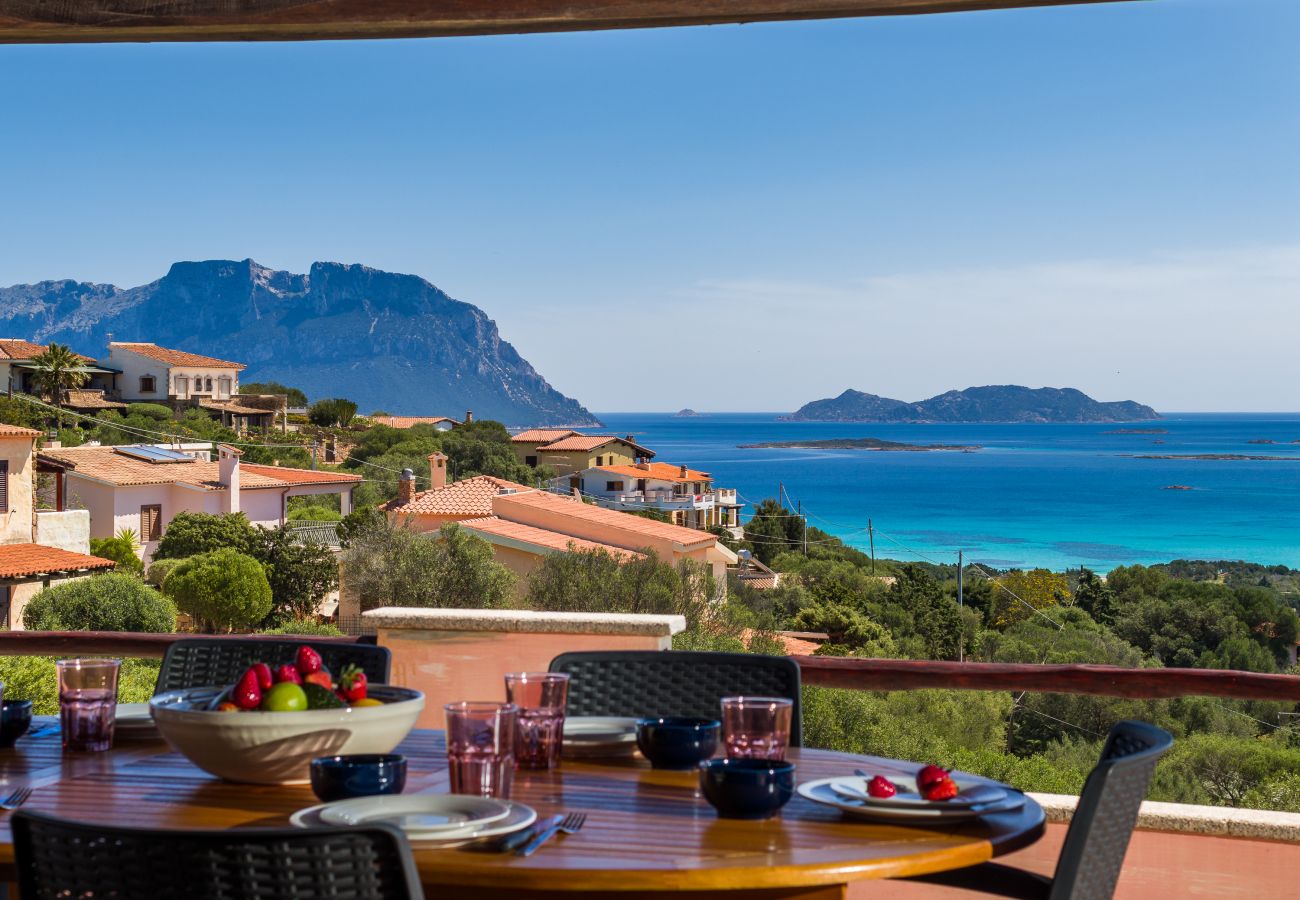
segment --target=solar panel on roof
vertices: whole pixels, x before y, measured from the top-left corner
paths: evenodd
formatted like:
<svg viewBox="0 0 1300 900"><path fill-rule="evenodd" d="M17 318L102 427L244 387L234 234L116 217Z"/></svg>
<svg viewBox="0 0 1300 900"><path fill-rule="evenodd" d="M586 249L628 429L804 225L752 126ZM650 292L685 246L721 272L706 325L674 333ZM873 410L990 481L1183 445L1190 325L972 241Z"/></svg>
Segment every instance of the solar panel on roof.
<svg viewBox="0 0 1300 900"><path fill-rule="evenodd" d="M126 456L156 464L165 463L184 463L195 462L194 458L183 452L167 448L144 445L129 445L115 448L116 452Z"/></svg>

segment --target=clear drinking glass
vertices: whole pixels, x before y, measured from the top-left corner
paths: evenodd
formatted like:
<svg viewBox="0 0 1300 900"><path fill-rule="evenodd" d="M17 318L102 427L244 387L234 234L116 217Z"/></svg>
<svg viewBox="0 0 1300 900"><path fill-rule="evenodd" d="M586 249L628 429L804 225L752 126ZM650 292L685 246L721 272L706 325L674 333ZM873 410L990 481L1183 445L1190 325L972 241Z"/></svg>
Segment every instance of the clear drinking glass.
<svg viewBox="0 0 1300 900"><path fill-rule="evenodd" d="M774 760L784 760L789 739L792 717L793 701L786 698L760 697L729 697L721 699L722 715L722 734L726 757L731 758L748 758Z"/></svg>
<svg viewBox="0 0 1300 900"><path fill-rule="evenodd" d="M120 659L69 659L56 662L58 680L63 750L82 752L96 752L110 749L114 733L115 713Z"/></svg>
<svg viewBox="0 0 1300 900"><path fill-rule="evenodd" d="M561 673L535 673L523 672L505 674L507 699L519 708L515 747L516 762L521 768L549 769L559 765L570 675Z"/></svg>
<svg viewBox="0 0 1300 900"><path fill-rule="evenodd" d="M471 701L462 701L444 705L447 723L446 733L451 791L455 793L508 799L511 791L515 761L514 752L519 708L510 703Z"/></svg>

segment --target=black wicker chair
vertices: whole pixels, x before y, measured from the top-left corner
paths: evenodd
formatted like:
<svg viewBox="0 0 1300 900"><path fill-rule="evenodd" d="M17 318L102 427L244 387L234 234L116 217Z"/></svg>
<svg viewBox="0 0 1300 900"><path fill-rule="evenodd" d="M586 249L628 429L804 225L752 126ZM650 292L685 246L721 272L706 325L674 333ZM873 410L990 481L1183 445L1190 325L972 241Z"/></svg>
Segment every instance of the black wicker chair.
<svg viewBox="0 0 1300 900"><path fill-rule="evenodd" d="M1007 897L1041 900L1107 900L1112 897L1143 799L1146 795L1158 759L1173 745L1172 737L1163 730L1142 722L1121 721L1111 729L1099 762L1088 777L1070 824L1053 878L994 863L907 879Z"/></svg>
<svg viewBox="0 0 1300 900"><path fill-rule="evenodd" d="M171 645L164 656L154 694L193 687L226 685L235 682L251 664L258 661L267 662L272 668L293 661L298 647L307 643L319 652L326 667L336 674L348 663L359 665L371 683L388 683L391 655L389 649L369 644L313 642L309 637L299 639L273 640L253 640L198 638L179 640Z"/></svg>
<svg viewBox="0 0 1300 900"><path fill-rule="evenodd" d="M578 716L613 716L632 717L678 715L716 718L720 716L720 699L727 696L743 695L785 697L794 701L790 740L791 747L802 743L799 664L783 657L742 654L684 651L594 651L561 654L550 663L550 671L570 674L567 714Z"/></svg>
<svg viewBox="0 0 1300 900"><path fill-rule="evenodd" d="M291 828L210 831L133 829L84 824L34 812L15 811L12 824L20 896L26 900L85 900L110 896L119 900L156 900L160 898L190 898L198 900L422 900L423 895L410 848L398 828L386 825L308 830Z"/></svg>

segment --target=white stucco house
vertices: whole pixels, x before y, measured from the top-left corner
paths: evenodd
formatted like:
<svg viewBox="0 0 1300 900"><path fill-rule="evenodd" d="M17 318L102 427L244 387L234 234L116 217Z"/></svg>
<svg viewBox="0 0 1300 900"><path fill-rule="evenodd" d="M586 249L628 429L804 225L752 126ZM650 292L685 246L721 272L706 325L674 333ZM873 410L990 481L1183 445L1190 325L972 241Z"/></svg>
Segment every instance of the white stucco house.
<svg viewBox="0 0 1300 900"><path fill-rule="evenodd" d="M116 384L118 399L129 402L166 402L170 400L188 401L195 398L222 401L229 400L238 394L238 374L245 368L243 364L161 347L153 343L139 342L109 342L109 355L101 361L102 365L119 371Z"/></svg>
<svg viewBox="0 0 1300 900"><path fill-rule="evenodd" d="M149 559L171 520L181 511L215 514L243 512L252 523L275 528L287 520L287 498L294 496L338 494L342 513L350 513L352 491L363 479L351 474L241 463L239 450L222 444L216 448L217 459L211 459L212 451L187 444L177 447L166 445L92 446L43 450L39 458L49 469L60 469L59 503L89 510L91 538L111 537L126 527L138 533L142 558Z"/></svg>

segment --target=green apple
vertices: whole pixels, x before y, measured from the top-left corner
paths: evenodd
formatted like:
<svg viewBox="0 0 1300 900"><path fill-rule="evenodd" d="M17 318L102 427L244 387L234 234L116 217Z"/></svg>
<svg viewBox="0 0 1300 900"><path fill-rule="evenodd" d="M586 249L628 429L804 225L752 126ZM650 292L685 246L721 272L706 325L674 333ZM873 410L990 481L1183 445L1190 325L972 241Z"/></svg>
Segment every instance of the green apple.
<svg viewBox="0 0 1300 900"><path fill-rule="evenodd" d="M304 711L308 709L308 697L301 686L292 682L281 682L273 685L265 694L261 706L263 710L275 712Z"/></svg>

